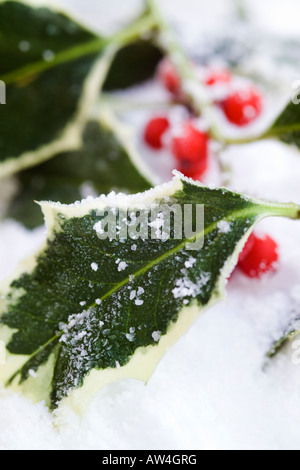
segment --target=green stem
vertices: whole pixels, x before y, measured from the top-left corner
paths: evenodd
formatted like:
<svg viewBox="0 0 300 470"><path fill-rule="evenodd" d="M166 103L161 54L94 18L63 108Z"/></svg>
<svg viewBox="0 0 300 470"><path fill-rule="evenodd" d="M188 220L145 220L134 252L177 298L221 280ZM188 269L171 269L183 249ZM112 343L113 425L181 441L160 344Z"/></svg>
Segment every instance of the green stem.
<svg viewBox="0 0 300 470"><path fill-rule="evenodd" d="M221 140L227 145L239 145L252 143L261 141L263 140L279 138L281 136L287 133L294 132L300 132L300 123L297 123L293 125L282 126L269 130L265 132L259 136L254 136L241 139L235 139L227 138L224 136L220 136L220 140Z"/></svg>
<svg viewBox="0 0 300 470"><path fill-rule="evenodd" d="M221 140L226 146L231 145L241 145L253 143L268 139L274 137L274 135L269 135L265 133L259 136L255 136L238 139L229 138L225 137L227 136L219 135L219 140Z"/></svg>
<svg viewBox="0 0 300 470"><path fill-rule="evenodd" d="M296 204L292 203L267 203L262 206L263 211L264 215L269 214L269 216L280 217L288 218L296 220L300 220L300 206Z"/></svg>
<svg viewBox="0 0 300 470"><path fill-rule="evenodd" d="M63 64L89 55L98 53L110 44L115 44L121 46L125 45L140 37L143 33L148 32L157 26L155 18L151 15L147 15L116 34L108 38L98 38L88 42L63 51L56 54L53 60L49 62L43 60L25 66L15 71L8 73L0 78L8 85L20 80L25 80L35 75Z"/></svg>

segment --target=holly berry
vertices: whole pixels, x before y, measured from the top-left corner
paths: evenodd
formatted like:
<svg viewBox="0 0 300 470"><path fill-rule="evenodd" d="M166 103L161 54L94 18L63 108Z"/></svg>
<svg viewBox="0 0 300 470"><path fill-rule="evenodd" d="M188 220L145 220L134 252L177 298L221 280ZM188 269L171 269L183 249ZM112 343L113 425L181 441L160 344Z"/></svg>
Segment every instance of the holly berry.
<svg viewBox="0 0 300 470"><path fill-rule="evenodd" d="M243 262L248 256L252 250L253 249L256 237L254 234L255 233L251 233L245 245L243 250L240 254L239 259L239 263Z"/></svg>
<svg viewBox="0 0 300 470"><path fill-rule="evenodd" d="M189 122L184 124L177 135L173 137L172 144L172 152L178 162L180 171L185 175L189 177L201 177L208 167L208 148L209 138L207 134L194 127L192 123Z"/></svg>
<svg viewBox="0 0 300 470"><path fill-rule="evenodd" d="M261 113L263 108L263 101L260 92L253 88L242 90L235 92L228 96L224 102L222 103L222 107L227 118L231 123L241 127L249 124L255 120Z"/></svg>
<svg viewBox="0 0 300 470"><path fill-rule="evenodd" d="M231 82L232 76L230 71L226 69L221 69L219 70L209 70L207 73L205 80L205 84L208 86L213 86L217 84L227 84Z"/></svg>
<svg viewBox="0 0 300 470"><path fill-rule="evenodd" d="M156 117L149 121L145 129L144 136L145 141L151 148L155 150L159 150L163 148L163 137L166 132L170 127L169 120L165 117Z"/></svg>
<svg viewBox="0 0 300 470"><path fill-rule="evenodd" d="M181 86L181 80L179 75L175 67L171 61L166 57L160 64L158 70L158 75L159 79L167 90L171 93L175 95L180 94Z"/></svg>
<svg viewBox="0 0 300 470"><path fill-rule="evenodd" d="M242 272L247 276L251 278L261 278L265 274L269 272L275 271L279 258L278 249L278 245L271 237L267 236L260 238L254 235L251 243L253 243L252 247L250 251L246 256L239 261L239 267Z"/></svg>

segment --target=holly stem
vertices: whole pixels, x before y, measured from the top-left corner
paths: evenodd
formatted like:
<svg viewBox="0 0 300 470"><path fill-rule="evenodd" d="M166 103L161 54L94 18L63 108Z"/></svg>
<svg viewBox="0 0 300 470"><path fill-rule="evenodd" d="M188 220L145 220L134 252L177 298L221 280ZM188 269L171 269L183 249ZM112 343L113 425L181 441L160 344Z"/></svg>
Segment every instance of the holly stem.
<svg viewBox="0 0 300 470"><path fill-rule="evenodd" d="M141 110L150 109L148 110L161 108L168 109L173 107L174 103L170 102L160 101L141 101L124 98L118 97L113 97L108 93L102 93L101 97L99 101L99 106L106 105L112 108L116 112L125 112L130 111L133 109L143 109Z"/></svg>
<svg viewBox="0 0 300 470"><path fill-rule="evenodd" d="M300 206L296 204L292 203L267 203L263 205L263 210L265 215L267 214L271 216L280 217L291 218L289 219L299 220L300 218Z"/></svg>
<svg viewBox="0 0 300 470"><path fill-rule="evenodd" d="M253 143L272 138L273 137L275 137L270 134L269 136L267 133L265 133L259 136L250 136L245 138L237 139L230 138L223 136L219 133L219 140L221 140L226 146L233 145L241 145Z"/></svg>

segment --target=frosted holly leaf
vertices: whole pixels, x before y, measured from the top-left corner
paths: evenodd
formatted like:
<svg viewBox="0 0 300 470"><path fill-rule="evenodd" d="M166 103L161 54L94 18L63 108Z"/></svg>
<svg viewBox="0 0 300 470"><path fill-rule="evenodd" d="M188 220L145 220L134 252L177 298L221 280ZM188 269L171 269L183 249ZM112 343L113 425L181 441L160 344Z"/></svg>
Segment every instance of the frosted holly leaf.
<svg viewBox="0 0 300 470"><path fill-rule="evenodd" d="M288 144L293 144L300 148L300 104L297 100L295 102L296 96L286 107L271 127L263 137L276 137L282 141Z"/></svg>
<svg viewBox="0 0 300 470"><path fill-rule="evenodd" d="M147 382L165 351L187 330L200 311L211 306L224 295L226 282L253 227L258 221L267 216L299 217L299 207L292 204L273 204L251 199L224 189L210 189L176 174L172 182L141 194L130 196L112 194L70 205L47 203L42 204L48 227L48 239L41 251L20 267L14 277L2 286L0 298L0 340L5 341L7 361L0 369L0 381L15 390L20 390L35 400L43 399L53 409L59 406L70 406L79 411L99 388L115 380L130 376ZM105 237L107 216L116 234Z"/></svg>
<svg viewBox="0 0 300 470"><path fill-rule="evenodd" d="M106 194L113 190L132 193L139 192L150 188L154 177L144 164L132 144L127 127L120 124L109 111L102 110L100 118L91 120L86 125L82 135L82 144L80 149L57 154L51 160L22 172L18 175L17 182L18 190L7 208L6 215L19 221L29 228L35 227L43 224L43 216L39 206L33 201L48 200L69 204L76 200L80 200L89 195L97 196L101 194Z"/></svg>
<svg viewBox="0 0 300 470"><path fill-rule="evenodd" d="M35 6L26 2L4 1L0 3L0 79L6 83L7 104L0 107L1 138L0 143L0 173L1 177L45 160L55 152L76 146L77 142L76 134L80 135L91 105L97 96L103 75L103 69L98 51L85 57L63 62L61 54L78 47L84 47L94 41L99 41L99 50L101 50L101 39L66 15L45 6Z"/></svg>
<svg viewBox="0 0 300 470"><path fill-rule="evenodd" d="M80 148L80 137L90 116L92 106L96 101L103 84L108 89L122 88L148 78L154 71L162 53L150 42L151 25L145 21L149 35L149 41L137 41L141 35L136 23L128 27L127 33L115 38L103 38L93 33L64 13L55 10L50 6L34 6L33 2L4 0L0 2L0 80L6 84L6 104L0 107L0 124L1 128L0 149L0 179L23 169L34 166L49 159L58 153ZM110 69L111 62L117 52L117 56ZM136 39L137 43L129 44Z"/></svg>

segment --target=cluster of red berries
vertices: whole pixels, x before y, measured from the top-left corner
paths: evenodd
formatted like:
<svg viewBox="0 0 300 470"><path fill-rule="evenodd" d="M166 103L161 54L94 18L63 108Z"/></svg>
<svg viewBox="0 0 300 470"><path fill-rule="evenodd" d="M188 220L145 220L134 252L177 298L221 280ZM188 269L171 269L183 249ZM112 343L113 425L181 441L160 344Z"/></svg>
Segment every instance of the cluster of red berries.
<svg viewBox="0 0 300 470"><path fill-rule="evenodd" d="M173 134L171 141L171 150L177 162L177 169L182 172L185 176L192 177L195 179L200 179L207 169L208 165L209 149L209 138L208 134L199 130L191 120L182 124ZM164 147L164 135L171 127L169 120L165 117L156 117L147 124L144 135L145 141L152 149L159 150Z"/></svg>
<svg viewBox="0 0 300 470"><path fill-rule="evenodd" d="M171 151L177 162L177 169L187 176L196 179L200 179L206 171L208 167L209 157L209 134L200 130L192 119L182 124L181 129L177 129L171 140ZM237 91L231 94L225 99L216 103L224 111L225 115L230 122L238 126L244 126L252 122L258 117L262 110L262 98L259 92L253 88ZM161 150L164 146L164 138L166 133L171 130L171 124L169 119L165 116L158 116L150 120L145 129L144 138L146 144L154 150ZM158 78L165 88L180 102L184 102L184 98L181 84L181 80L174 66L168 59L164 59L160 65L158 71ZM206 86L209 87L222 84L229 84L233 78L229 70L208 70L204 80Z"/></svg>
<svg viewBox="0 0 300 470"><path fill-rule="evenodd" d="M177 162L177 169L187 176L200 180L208 168L209 156L209 142L210 138L208 133L200 130L192 118L182 124L179 129L173 130L169 119L165 116L159 116L150 120L145 128L144 139L147 145L154 150L162 150L165 145L165 134L171 130L171 142L170 149ZM260 278L265 274L275 270L279 259L277 243L270 236L259 237L253 233L249 238L239 258L238 267L245 275L251 278ZM225 99L215 102L223 111L227 119L230 123L240 127L250 124L261 114L263 106L261 93L253 87L231 92ZM184 96L182 91L181 80L174 66L167 58L159 66L158 74L159 80L177 101L184 103ZM229 85L233 78L229 70L207 70L204 79L204 83L208 88L217 85Z"/></svg>

